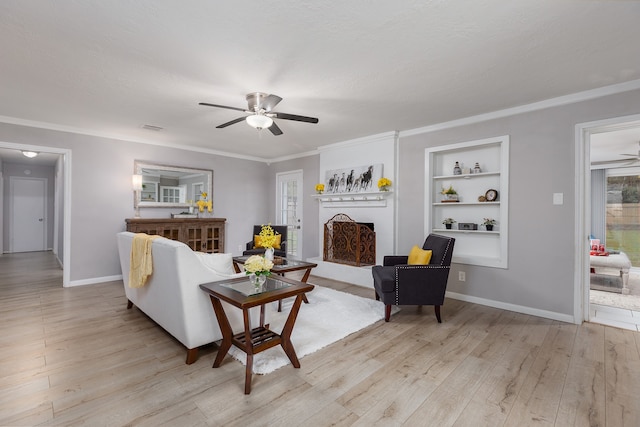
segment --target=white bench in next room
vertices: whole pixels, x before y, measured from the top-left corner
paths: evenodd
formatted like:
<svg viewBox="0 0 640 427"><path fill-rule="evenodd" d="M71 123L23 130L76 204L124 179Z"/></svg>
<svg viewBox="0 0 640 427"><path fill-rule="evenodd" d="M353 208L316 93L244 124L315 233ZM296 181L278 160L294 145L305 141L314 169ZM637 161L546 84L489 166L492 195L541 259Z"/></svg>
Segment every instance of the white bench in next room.
<svg viewBox="0 0 640 427"><path fill-rule="evenodd" d="M628 282L629 276L629 271L631 267L631 262L625 253L621 252L617 254L611 254L607 256L590 256L590 266L593 273L595 268L605 268L616 269L620 271L620 278L621 276L623 286L621 292L623 294L629 294Z"/></svg>

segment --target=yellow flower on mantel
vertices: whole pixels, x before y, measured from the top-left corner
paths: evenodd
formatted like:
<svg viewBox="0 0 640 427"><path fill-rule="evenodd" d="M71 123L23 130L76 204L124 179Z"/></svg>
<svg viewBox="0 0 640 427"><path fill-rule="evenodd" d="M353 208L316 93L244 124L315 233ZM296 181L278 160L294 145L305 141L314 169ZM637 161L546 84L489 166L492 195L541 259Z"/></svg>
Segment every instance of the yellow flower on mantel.
<svg viewBox="0 0 640 427"><path fill-rule="evenodd" d="M315 187L316 192L321 193L324 191L325 187L326 186L322 183L317 183Z"/></svg>
<svg viewBox="0 0 640 427"><path fill-rule="evenodd" d="M387 191L388 189L392 184L391 180L385 177L383 177L379 179L378 184L377 184L379 189L382 191Z"/></svg>

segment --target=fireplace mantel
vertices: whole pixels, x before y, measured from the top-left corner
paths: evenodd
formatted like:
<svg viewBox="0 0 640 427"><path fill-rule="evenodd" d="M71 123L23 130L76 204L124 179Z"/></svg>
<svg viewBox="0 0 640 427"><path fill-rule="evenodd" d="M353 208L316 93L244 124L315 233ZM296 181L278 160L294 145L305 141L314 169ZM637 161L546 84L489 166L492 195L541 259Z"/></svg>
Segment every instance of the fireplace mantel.
<svg viewBox="0 0 640 427"><path fill-rule="evenodd" d="M383 207L387 205L387 199L393 191L382 191L378 192L356 193L351 194L347 193L339 194L314 194L310 196L320 202L321 206L326 207L338 205L342 207Z"/></svg>

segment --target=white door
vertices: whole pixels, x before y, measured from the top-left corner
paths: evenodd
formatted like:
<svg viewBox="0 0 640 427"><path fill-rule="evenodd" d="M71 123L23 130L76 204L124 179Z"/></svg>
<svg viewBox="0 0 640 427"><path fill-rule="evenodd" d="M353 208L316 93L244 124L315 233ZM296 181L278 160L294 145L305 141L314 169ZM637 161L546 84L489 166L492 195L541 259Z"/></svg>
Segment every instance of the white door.
<svg viewBox="0 0 640 427"><path fill-rule="evenodd" d="M17 252L41 251L46 250L46 188L47 180L43 178L26 178L10 177L10 202L11 206L10 219L10 252Z"/></svg>
<svg viewBox="0 0 640 427"><path fill-rule="evenodd" d="M276 216L278 225L287 225L287 255L296 258L302 258L302 228L303 174L301 170L282 173L277 174L277 208Z"/></svg>

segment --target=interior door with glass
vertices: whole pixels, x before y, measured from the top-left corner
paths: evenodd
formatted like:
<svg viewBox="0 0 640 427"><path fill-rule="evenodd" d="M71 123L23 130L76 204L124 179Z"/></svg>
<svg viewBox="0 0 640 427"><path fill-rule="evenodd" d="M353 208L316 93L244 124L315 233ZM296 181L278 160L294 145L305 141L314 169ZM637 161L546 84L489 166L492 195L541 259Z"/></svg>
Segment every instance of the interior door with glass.
<svg viewBox="0 0 640 427"><path fill-rule="evenodd" d="M276 216L278 225L287 225L287 255L296 258L302 258L302 227L303 175L302 170L286 172L277 174L277 197Z"/></svg>

